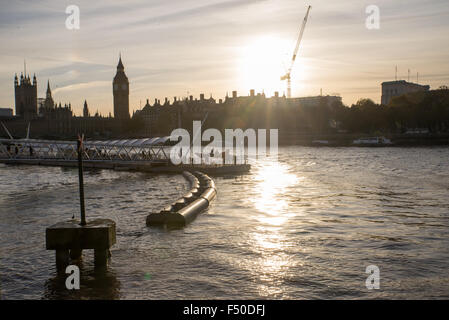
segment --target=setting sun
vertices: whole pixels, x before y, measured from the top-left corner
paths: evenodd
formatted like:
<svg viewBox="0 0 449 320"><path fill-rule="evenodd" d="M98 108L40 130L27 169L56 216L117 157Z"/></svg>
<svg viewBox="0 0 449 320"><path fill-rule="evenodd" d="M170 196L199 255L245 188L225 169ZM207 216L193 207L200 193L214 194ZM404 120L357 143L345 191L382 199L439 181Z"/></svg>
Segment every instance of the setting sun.
<svg viewBox="0 0 449 320"><path fill-rule="evenodd" d="M239 72L240 86L247 91L254 89L258 92L263 92L268 96L273 96L275 91L278 91L281 96L286 92L287 82L279 79L286 73L290 63L291 57L294 47L294 39L289 40L280 38L273 36L265 36L257 39L245 46L241 48L239 64ZM304 59L298 57L295 65L292 71L292 80L293 92L298 92L301 87L301 82L305 77Z"/></svg>
<svg viewBox="0 0 449 320"><path fill-rule="evenodd" d="M258 92L264 91L268 96L279 90L280 96L285 90L285 86L280 79L286 69L286 64L288 60L288 42L275 37L269 37L261 37L246 46L242 48L239 69L241 86L247 89L254 89Z"/></svg>

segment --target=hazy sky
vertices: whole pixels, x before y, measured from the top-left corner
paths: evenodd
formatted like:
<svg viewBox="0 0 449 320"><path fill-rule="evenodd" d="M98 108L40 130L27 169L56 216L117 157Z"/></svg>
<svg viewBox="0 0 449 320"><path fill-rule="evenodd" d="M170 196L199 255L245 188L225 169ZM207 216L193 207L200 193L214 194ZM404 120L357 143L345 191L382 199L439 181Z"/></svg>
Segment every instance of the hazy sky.
<svg viewBox="0 0 449 320"><path fill-rule="evenodd" d="M308 3L312 8L292 77L292 96L319 95L321 87L324 94L339 93L348 105L364 96L380 102L380 82L394 79L396 64L399 71L399 78L407 79L407 70L411 69L411 80L416 82L416 72L420 73L419 82L429 84L433 88L449 84L449 0L348 0L332 1L326 0L128 0L124 1L100 0L90 1L0 0L1 67L0 72L0 107L14 107L13 76L23 70L23 59L27 60L27 71L38 77L38 97L45 97L46 79L50 79L55 101L70 102L76 114L81 114L84 98L88 101L91 112L98 110L105 115L112 111L112 79L115 74L120 50L130 84L130 111L139 109L140 102L144 105L147 98L152 102L157 98L205 94L220 98L235 89L241 95L247 95L251 87L270 95L277 90L282 94L286 89L286 84L278 79L288 65ZM365 25L366 16L365 10L368 5L377 5L380 9L380 30L368 30ZM67 6L73 4L80 8L80 30L68 30L65 25Z"/></svg>

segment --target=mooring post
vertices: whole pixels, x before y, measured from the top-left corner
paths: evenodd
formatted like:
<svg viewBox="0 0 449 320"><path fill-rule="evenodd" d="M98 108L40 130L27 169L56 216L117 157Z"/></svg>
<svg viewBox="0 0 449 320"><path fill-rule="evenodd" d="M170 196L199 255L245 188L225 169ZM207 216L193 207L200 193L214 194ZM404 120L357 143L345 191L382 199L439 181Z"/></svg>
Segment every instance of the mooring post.
<svg viewBox="0 0 449 320"><path fill-rule="evenodd" d="M82 159L83 149L83 143L84 135L80 136L79 134L78 137L77 145L78 157L78 162L79 184L80 200L81 216L81 221L80 225L85 227L86 223L85 213L84 194L83 173L83 163Z"/></svg>
<svg viewBox="0 0 449 320"><path fill-rule="evenodd" d="M78 135L77 147L78 157L79 189L80 195L81 223L74 219L68 221L60 222L46 228L46 250L56 250L56 264L59 271L63 269L71 260L79 260L82 256L83 249L94 249L94 261L95 267L102 271L107 267L108 259L110 256L110 247L116 243L116 226L114 221L109 219L92 219L87 225L85 214L83 172L83 155L84 149L83 145L84 135Z"/></svg>

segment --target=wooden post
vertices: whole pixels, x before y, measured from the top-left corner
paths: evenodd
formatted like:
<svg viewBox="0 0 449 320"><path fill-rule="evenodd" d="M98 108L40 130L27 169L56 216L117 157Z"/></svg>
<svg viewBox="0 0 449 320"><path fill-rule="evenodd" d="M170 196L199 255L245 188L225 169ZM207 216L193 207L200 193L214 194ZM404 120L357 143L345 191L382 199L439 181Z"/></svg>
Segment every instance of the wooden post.
<svg viewBox="0 0 449 320"><path fill-rule="evenodd" d="M81 216L81 221L80 225L85 227L86 223L85 213L84 194L83 171L82 152L83 154L83 143L84 135L80 136L78 135L77 147L78 155L78 162L79 184L80 200Z"/></svg>

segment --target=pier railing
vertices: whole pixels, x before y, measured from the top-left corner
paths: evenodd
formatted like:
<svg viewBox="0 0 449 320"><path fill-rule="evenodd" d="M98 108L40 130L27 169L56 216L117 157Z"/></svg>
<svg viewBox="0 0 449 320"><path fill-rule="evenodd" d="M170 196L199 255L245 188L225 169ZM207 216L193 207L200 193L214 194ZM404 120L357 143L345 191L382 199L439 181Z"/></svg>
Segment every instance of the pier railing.
<svg viewBox="0 0 449 320"><path fill-rule="evenodd" d="M163 137L136 139L85 141L83 144L83 159L89 162L93 162L154 163L170 164L170 151L173 145L169 136ZM0 160L7 160L12 163L15 160L57 160L58 162L71 161L69 162L77 161L77 141L71 141L48 140L32 139L0 139ZM204 155L201 164L195 164L192 157L185 165L198 168L209 167L223 167L234 166L238 163L234 157L231 164L215 164L207 159L208 155ZM246 155L244 159L244 165L248 164Z"/></svg>
<svg viewBox="0 0 449 320"><path fill-rule="evenodd" d="M164 137L160 138L131 139L121 140L97 141L85 141L83 151L83 158L87 160L114 161L169 161L170 152L169 137ZM0 139L0 159L6 159L10 160L21 159L40 159L63 160L73 161L77 159L77 148L76 141L41 140L33 139Z"/></svg>

